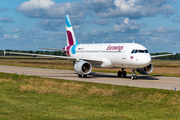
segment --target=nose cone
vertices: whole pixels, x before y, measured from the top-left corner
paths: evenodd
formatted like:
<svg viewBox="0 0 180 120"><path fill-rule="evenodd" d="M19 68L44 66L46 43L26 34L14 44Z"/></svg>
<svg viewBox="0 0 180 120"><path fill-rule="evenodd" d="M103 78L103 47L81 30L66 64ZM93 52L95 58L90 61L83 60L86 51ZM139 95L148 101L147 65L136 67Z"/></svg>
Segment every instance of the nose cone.
<svg viewBox="0 0 180 120"><path fill-rule="evenodd" d="M139 54L134 58L136 58L133 64L136 65L133 67L142 68L148 66L151 62L151 58L150 54Z"/></svg>
<svg viewBox="0 0 180 120"><path fill-rule="evenodd" d="M151 58L150 54L146 54L145 56L144 54L144 58L143 56L141 61L143 65L144 66L148 66L151 62Z"/></svg>

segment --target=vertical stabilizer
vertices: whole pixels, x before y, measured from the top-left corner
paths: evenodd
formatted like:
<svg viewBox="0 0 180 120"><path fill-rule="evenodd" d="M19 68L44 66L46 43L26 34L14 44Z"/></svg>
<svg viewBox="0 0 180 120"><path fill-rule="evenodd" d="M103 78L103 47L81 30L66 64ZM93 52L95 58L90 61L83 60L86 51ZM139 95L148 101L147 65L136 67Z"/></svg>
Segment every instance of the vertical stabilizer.
<svg viewBox="0 0 180 120"><path fill-rule="evenodd" d="M65 16L66 26L66 32L67 42L67 46L70 46L79 44L76 39L75 36L71 23L69 17L69 15L67 15Z"/></svg>

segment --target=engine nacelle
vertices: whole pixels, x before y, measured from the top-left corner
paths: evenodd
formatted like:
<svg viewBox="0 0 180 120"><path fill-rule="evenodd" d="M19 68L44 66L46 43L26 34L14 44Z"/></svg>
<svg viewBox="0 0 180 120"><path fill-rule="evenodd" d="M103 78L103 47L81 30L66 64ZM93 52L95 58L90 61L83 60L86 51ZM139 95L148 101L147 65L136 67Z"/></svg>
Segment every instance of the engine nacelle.
<svg viewBox="0 0 180 120"><path fill-rule="evenodd" d="M92 69L92 66L89 62L85 61L78 61L80 62L76 62L74 66L74 70L79 74L82 75L86 75L90 73Z"/></svg>
<svg viewBox="0 0 180 120"><path fill-rule="evenodd" d="M154 65L150 64L149 65L143 68L140 68L136 70L138 73L143 74L150 74L153 70L153 66Z"/></svg>

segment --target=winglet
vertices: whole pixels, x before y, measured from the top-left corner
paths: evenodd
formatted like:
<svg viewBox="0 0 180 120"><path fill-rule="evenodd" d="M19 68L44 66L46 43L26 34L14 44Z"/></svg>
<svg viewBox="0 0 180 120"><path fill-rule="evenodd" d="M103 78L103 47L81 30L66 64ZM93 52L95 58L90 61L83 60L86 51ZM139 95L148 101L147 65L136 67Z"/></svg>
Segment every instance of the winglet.
<svg viewBox="0 0 180 120"><path fill-rule="evenodd" d="M173 50L173 54L176 55L176 54Z"/></svg>
<svg viewBox="0 0 180 120"><path fill-rule="evenodd" d="M4 52L4 57L6 53L6 52L7 51L3 50Z"/></svg>

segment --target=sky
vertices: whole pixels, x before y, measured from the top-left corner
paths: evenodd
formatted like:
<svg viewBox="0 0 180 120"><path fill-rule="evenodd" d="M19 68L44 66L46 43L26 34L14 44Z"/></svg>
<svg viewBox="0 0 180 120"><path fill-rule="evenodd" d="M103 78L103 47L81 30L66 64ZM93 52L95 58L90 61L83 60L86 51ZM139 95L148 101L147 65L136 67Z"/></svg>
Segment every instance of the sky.
<svg viewBox="0 0 180 120"><path fill-rule="evenodd" d="M91 43L131 43L133 42L141 44L147 48L149 52L153 53L160 52L174 52L180 53L180 0L0 0L0 44L1 50L7 49L18 50L40 50L36 47L41 47L62 49L66 44L65 15L69 15L75 34L77 41L82 44Z"/></svg>

